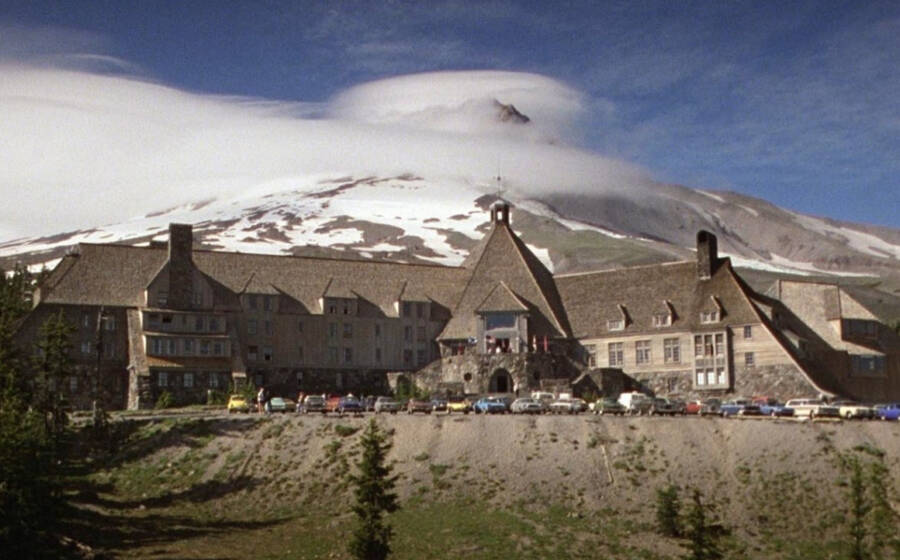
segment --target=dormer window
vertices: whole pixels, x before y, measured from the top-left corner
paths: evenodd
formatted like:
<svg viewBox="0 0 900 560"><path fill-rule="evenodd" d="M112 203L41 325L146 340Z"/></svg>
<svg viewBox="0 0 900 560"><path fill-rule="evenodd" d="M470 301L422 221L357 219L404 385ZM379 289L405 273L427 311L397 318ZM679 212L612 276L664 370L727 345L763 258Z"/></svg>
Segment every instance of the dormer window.
<svg viewBox="0 0 900 560"><path fill-rule="evenodd" d="M667 313L660 313L653 316L653 327L659 328L669 326L672 324L671 314Z"/></svg>
<svg viewBox="0 0 900 560"><path fill-rule="evenodd" d="M157 293L157 306L162 307L166 306L168 301L168 291L164 290L159 290Z"/></svg>
<svg viewBox="0 0 900 560"><path fill-rule="evenodd" d="M607 329L610 331L622 331L625 327L625 323L624 319L613 319L607 321Z"/></svg>
<svg viewBox="0 0 900 560"><path fill-rule="evenodd" d="M709 311L701 311L700 316L700 322L703 324L708 324L715 323L719 322L720 318L720 314L718 310L711 310Z"/></svg>

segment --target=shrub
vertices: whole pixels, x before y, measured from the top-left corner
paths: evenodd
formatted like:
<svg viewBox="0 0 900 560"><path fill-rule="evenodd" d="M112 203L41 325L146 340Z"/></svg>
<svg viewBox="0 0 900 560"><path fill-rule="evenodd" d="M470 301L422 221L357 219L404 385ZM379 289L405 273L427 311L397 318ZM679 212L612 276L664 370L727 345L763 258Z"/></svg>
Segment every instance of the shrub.
<svg viewBox="0 0 900 560"><path fill-rule="evenodd" d="M678 538L682 536L683 532L679 515L681 505L678 493L678 488L671 484L666 487L657 490L656 495L656 516L657 526L660 533L665 536Z"/></svg>
<svg viewBox="0 0 900 560"><path fill-rule="evenodd" d="M167 391L163 391L159 396L155 404L155 409L159 409L158 410L170 408L174 406L174 399L171 393Z"/></svg>

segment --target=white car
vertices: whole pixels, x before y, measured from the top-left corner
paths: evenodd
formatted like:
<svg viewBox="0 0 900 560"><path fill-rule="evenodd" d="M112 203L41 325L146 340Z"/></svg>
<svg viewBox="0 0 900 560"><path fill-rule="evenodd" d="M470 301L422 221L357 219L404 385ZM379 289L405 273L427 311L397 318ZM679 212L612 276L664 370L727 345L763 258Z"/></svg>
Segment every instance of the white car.
<svg viewBox="0 0 900 560"><path fill-rule="evenodd" d="M540 401L530 398L519 398L514 401L510 407L510 411L515 414L542 414L544 411L544 406Z"/></svg>
<svg viewBox="0 0 900 560"><path fill-rule="evenodd" d="M807 417L811 420L817 417L832 417L836 418L840 416L839 407L831 406L818 399L791 399L784 405L793 409L795 417Z"/></svg>
<svg viewBox="0 0 900 560"><path fill-rule="evenodd" d="M846 419L873 419L877 417L875 408L851 401L836 401L833 406L838 407L840 417Z"/></svg>
<svg viewBox="0 0 900 560"><path fill-rule="evenodd" d="M617 401L624 406L627 414L644 414L649 412L653 402L650 397L642 393L635 391L621 393Z"/></svg>

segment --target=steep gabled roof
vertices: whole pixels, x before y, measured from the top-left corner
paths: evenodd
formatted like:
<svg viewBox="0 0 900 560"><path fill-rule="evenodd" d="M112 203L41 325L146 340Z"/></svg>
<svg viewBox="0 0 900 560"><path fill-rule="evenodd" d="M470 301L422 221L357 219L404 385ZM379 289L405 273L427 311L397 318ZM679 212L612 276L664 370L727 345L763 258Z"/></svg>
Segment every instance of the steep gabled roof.
<svg viewBox="0 0 900 560"><path fill-rule="evenodd" d="M494 222L486 238L466 260L471 269L471 275L459 302L453 310L453 315L439 338L444 339L463 339L477 334L476 311L494 289L498 282L503 282L522 304L531 309L530 326L533 334L555 337L568 336L569 331L564 309L551 274L515 234L505 222Z"/></svg>
<svg viewBox="0 0 900 560"><path fill-rule="evenodd" d="M217 305L235 305L234 296L251 287L265 289L265 293L279 293L294 300L306 310L319 310L318 299L324 295L332 278L339 279L345 289L377 306L387 315L395 315L394 305L405 284L410 291L427 293L430 299L447 308L451 308L457 303L470 271L459 267L397 263L381 261L336 259L236 253L196 250L192 253L194 265L214 285ZM42 302L50 303L142 307L145 288L167 260L166 248L83 244L79 256L66 257L53 271L41 294Z"/></svg>
<svg viewBox="0 0 900 560"><path fill-rule="evenodd" d="M690 329L703 330L723 324L755 323L758 319L751 303L733 279L735 275L726 259L721 262L709 280L698 280L696 261L691 261L634 267L595 272L555 276L555 280L566 309L574 337L581 338L608 335L607 321L622 319L621 305L627 311L628 323L624 333ZM716 309L719 304L724 310L722 322L711 325L700 324L700 310ZM665 299L675 312L671 326L655 327L653 317L667 308L661 301Z"/></svg>
<svg viewBox="0 0 900 560"><path fill-rule="evenodd" d="M255 294L264 294L277 295L279 292L275 287L261 280L255 273L252 273L240 293Z"/></svg>
<svg viewBox="0 0 900 560"><path fill-rule="evenodd" d="M482 312L526 312L530 310L509 288L503 281L497 283L490 293L475 311Z"/></svg>

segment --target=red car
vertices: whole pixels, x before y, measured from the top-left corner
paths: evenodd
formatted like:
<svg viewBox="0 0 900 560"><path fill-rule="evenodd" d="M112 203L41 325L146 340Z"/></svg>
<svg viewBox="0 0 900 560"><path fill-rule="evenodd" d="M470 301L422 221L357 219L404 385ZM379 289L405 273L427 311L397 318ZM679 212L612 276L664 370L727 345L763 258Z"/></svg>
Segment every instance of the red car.
<svg viewBox="0 0 900 560"><path fill-rule="evenodd" d="M691 400L686 403L685 410L685 414L692 414L696 415L700 414L701 404L701 400Z"/></svg>

